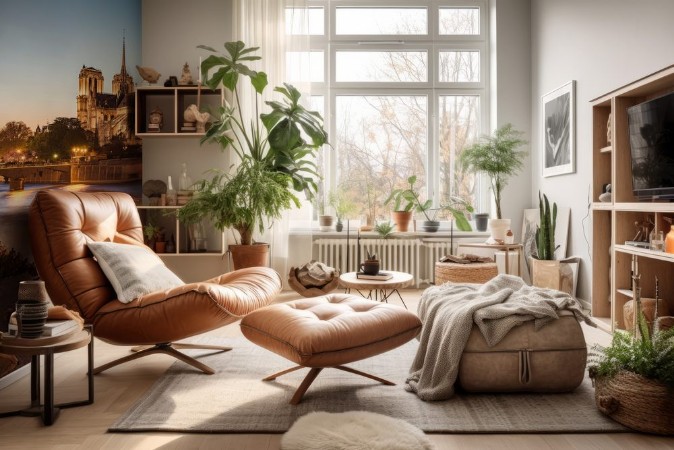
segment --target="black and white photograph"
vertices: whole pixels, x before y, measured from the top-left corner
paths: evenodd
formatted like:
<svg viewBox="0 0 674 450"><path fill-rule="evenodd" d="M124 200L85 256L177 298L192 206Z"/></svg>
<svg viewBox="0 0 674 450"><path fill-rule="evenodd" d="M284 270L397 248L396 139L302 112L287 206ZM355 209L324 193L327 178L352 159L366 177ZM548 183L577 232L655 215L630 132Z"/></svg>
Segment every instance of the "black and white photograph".
<svg viewBox="0 0 674 450"><path fill-rule="evenodd" d="M575 172L575 81L573 80L564 85L542 96L542 122L543 128L542 133L544 154L543 159L543 176L546 177L571 173Z"/></svg>

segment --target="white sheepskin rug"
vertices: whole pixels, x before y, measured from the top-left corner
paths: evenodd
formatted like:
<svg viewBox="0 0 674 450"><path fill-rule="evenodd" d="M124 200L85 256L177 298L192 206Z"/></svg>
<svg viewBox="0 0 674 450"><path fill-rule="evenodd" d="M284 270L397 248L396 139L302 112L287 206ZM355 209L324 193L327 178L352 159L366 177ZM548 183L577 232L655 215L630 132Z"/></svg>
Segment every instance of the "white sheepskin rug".
<svg viewBox="0 0 674 450"><path fill-rule="evenodd" d="M313 412L299 418L283 436L281 442L281 449L286 450L416 450L429 450L435 448L426 435L419 429L405 421L374 413L362 411L349 411L341 413Z"/></svg>

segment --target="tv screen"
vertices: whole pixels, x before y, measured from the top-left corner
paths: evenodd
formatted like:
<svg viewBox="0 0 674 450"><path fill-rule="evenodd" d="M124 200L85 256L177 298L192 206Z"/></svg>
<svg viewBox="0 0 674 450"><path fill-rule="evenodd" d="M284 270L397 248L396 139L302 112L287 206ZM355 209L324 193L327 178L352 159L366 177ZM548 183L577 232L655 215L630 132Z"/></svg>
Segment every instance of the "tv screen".
<svg viewBox="0 0 674 450"><path fill-rule="evenodd" d="M639 200L674 199L674 92L628 108L629 137L631 152L632 180L634 194Z"/></svg>

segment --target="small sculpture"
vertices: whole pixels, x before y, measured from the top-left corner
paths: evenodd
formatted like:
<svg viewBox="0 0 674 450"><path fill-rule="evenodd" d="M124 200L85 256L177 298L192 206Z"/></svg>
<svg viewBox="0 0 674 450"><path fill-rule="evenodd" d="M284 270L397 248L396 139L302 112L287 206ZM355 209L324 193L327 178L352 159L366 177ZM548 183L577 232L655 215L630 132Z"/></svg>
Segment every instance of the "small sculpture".
<svg viewBox="0 0 674 450"><path fill-rule="evenodd" d="M611 138L612 130L612 115L613 114L609 113L607 123L607 145L610 146L612 142L612 136Z"/></svg>
<svg viewBox="0 0 674 450"><path fill-rule="evenodd" d="M184 113L184 118L185 122L196 122L196 132L201 133L205 133L205 126L211 115L207 112L201 113L198 108L196 104L190 104Z"/></svg>
<svg viewBox="0 0 674 450"><path fill-rule="evenodd" d="M157 82L160 78L161 74L154 69L150 67L144 67L136 65L136 67L142 79L149 83L153 84Z"/></svg>
<svg viewBox="0 0 674 450"><path fill-rule="evenodd" d="M163 125L163 114L159 108L155 107L149 115L148 132L160 132Z"/></svg>
<svg viewBox="0 0 674 450"><path fill-rule="evenodd" d="M183 67L180 81L180 85L190 85L194 84L192 76L188 63L186 62Z"/></svg>

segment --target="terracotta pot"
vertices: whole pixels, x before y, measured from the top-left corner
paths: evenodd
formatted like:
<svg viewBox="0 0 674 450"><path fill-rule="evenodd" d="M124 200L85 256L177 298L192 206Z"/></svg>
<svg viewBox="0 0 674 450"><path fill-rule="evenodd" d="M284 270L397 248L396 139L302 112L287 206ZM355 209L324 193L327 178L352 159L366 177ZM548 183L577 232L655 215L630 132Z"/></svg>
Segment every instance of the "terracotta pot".
<svg viewBox="0 0 674 450"><path fill-rule="evenodd" d="M330 231L333 225L334 221L334 216L328 215L321 215L318 217L320 229L322 231Z"/></svg>
<svg viewBox="0 0 674 450"><path fill-rule="evenodd" d="M412 218L412 211L392 211L392 219L396 226L396 231L401 232L407 232Z"/></svg>
<svg viewBox="0 0 674 450"><path fill-rule="evenodd" d="M158 253L166 253L166 244L168 244L164 241L156 241L155 244L155 252Z"/></svg>
<svg viewBox="0 0 674 450"><path fill-rule="evenodd" d="M250 245L229 245L229 251L231 252L234 270L250 267L265 266L269 266L269 244L263 243L257 243Z"/></svg>

